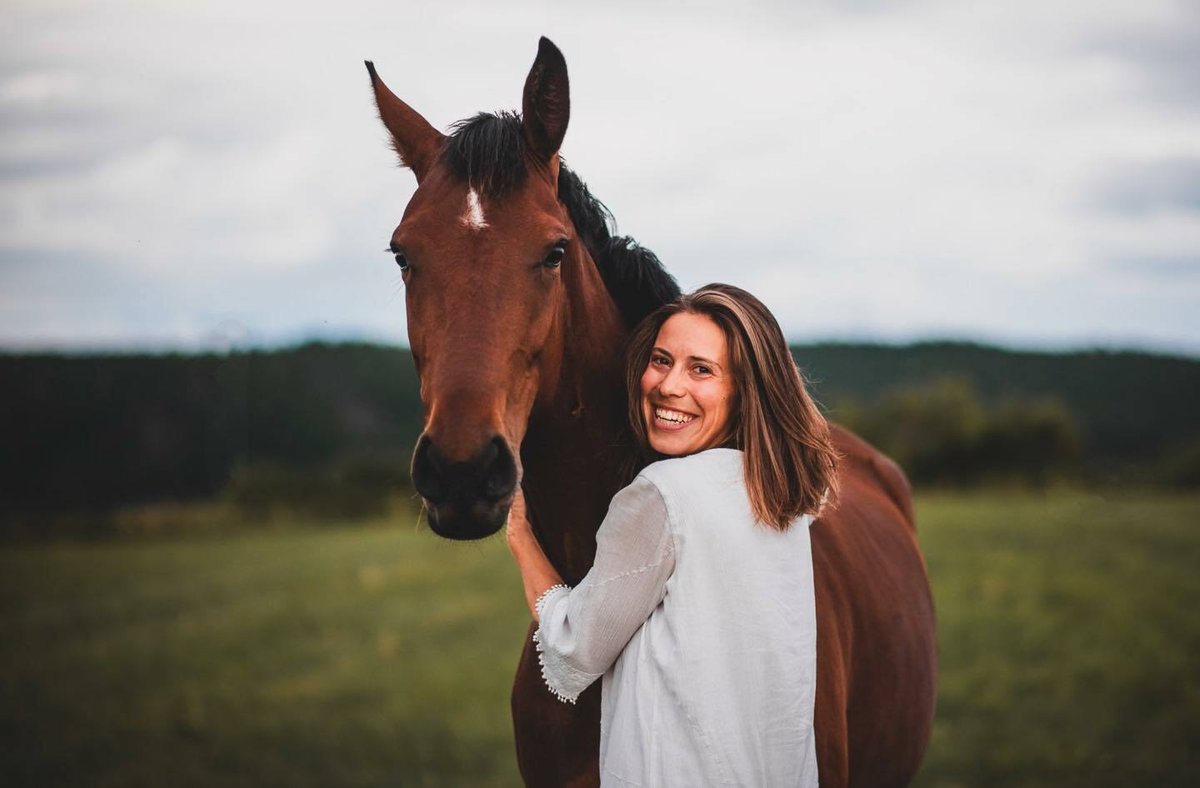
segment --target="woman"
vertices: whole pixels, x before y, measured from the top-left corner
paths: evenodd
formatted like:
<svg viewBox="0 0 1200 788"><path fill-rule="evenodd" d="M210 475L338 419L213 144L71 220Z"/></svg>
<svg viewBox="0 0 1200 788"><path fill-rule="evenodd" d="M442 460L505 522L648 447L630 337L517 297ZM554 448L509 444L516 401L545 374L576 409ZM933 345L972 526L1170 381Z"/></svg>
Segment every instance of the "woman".
<svg viewBox="0 0 1200 788"><path fill-rule="evenodd" d="M825 422L808 396L777 322L761 302L740 288L714 283L659 309L636 329L630 341L627 375L631 425L649 463L614 499L599 530L594 567L575 589L567 587L544 555L526 519L519 495L509 516L508 541L522 573L527 600L539 625L535 637L548 689L568 703L602 675L600 765L602 785L818 785L812 724L816 673L816 623L808 525L834 489L836 458Z"/></svg>

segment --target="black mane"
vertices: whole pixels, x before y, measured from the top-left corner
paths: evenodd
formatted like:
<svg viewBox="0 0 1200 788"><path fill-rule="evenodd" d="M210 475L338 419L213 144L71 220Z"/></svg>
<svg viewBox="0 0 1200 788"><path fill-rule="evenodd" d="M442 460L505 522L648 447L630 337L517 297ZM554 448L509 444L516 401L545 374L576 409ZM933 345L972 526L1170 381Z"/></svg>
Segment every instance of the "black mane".
<svg viewBox="0 0 1200 788"><path fill-rule="evenodd" d="M610 211L590 193L585 183L562 163L558 183L559 199L565 206L578 234L596 263L608 292L614 300L627 327L631 328L657 307L678 297L681 290L653 252L639 245L631 237L614 235L615 221ZM525 144L519 115L509 112L483 113L455 124L441 155L443 161L455 175L486 196L501 197L518 189L526 180Z"/></svg>

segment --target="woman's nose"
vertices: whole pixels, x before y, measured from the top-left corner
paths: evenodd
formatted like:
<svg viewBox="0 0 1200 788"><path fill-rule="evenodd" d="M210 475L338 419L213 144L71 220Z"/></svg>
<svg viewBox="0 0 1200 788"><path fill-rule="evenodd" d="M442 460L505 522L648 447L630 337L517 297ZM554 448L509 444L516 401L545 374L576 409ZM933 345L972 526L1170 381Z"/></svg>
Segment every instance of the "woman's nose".
<svg viewBox="0 0 1200 788"><path fill-rule="evenodd" d="M659 387L660 392L663 396L672 397L682 396L686 391L684 384L683 370L677 367L671 369L662 380Z"/></svg>

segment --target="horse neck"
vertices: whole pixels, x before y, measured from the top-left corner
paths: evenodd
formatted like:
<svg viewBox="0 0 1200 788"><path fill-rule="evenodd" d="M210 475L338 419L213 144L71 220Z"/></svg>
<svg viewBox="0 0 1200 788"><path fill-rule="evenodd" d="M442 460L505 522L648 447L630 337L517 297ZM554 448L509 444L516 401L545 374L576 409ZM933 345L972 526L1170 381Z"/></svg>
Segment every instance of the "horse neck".
<svg viewBox="0 0 1200 788"><path fill-rule="evenodd" d="M625 331L618 311L589 253L577 247L577 259L563 263L566 295L560 311L555 340L562 343L562 365L552 390L533 411L522 449L525 491L533 524L548 557L568 583L577 583L592 564L595 550L595 534L621 481L628 447L623 362Z"/></svg>

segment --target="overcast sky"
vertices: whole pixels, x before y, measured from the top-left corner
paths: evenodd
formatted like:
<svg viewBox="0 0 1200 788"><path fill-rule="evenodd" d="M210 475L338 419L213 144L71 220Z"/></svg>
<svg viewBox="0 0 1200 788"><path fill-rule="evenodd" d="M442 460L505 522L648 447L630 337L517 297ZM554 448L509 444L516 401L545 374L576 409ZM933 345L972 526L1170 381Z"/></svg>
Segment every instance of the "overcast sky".
<svg viewBox="0 0 1200 788"><path fill-rule="evenodd" d="M638 2L301 2L0 0L0 346L12 348L226 348L325 337L404 341L404 302L398 270L383 249L416 183L398 168L375 113L362 60L372 58L392 89L440 128L480 110L515 108L540 35L549 35L564 52L570 71L573 113L562 154L616 215L620 229L656 251L685 289L718 279L762 295L794 340L964 338L1035 348L1128 346L1200 355L1200 3L1156 0L1057 2L642 3Z"/></svg>

